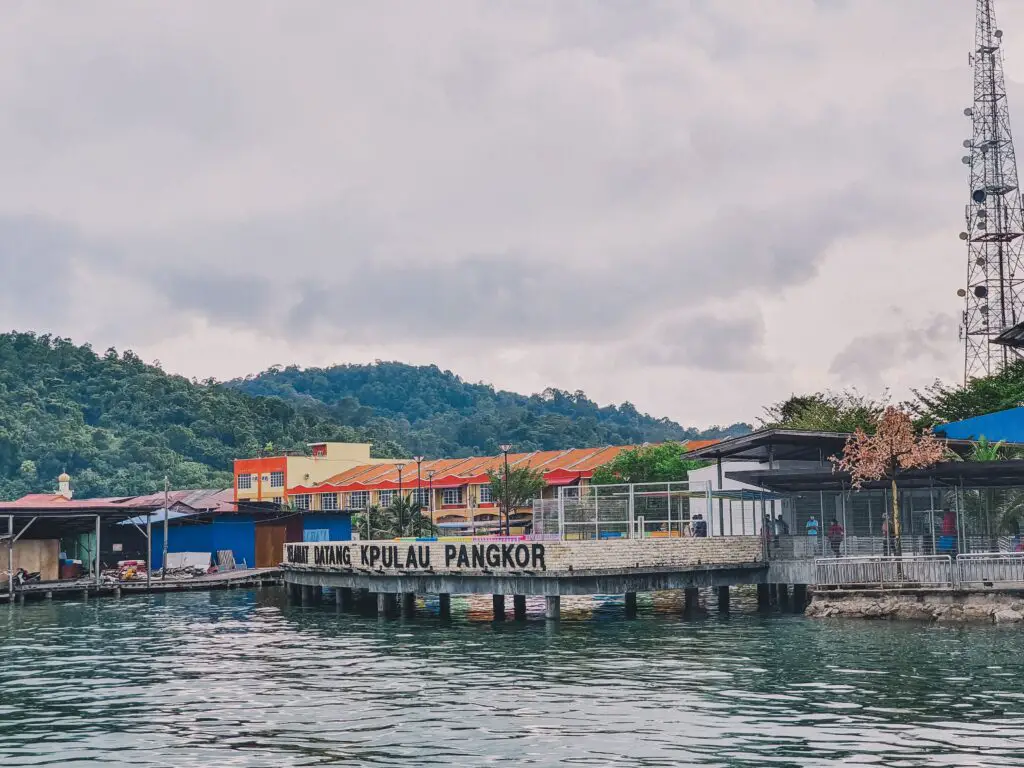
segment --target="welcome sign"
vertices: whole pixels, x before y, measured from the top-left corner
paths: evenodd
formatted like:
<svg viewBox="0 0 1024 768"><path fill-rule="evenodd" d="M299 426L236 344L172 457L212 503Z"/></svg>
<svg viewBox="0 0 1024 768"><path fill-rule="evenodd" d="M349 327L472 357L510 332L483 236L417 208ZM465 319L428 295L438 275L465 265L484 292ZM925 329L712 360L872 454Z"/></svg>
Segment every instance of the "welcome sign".
<svg viewBox="0 0 1024 768"><path fill-rule="evenodd" d="M391 570L432 572L437 570L450 571L481 571L498 570L543 571L547 569L545 544L532 542L514 543L401 543L382 542L378 543L326 544L286 544L285 562L289 564L346 569Z"/></svg>

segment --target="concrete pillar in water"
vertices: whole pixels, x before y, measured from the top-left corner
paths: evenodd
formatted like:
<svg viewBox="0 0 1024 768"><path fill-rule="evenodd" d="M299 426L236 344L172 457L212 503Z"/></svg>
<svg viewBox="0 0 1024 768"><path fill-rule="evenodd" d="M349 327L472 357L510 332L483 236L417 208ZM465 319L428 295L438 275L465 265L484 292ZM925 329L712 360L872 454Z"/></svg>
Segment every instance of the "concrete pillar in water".
<svg viewBox="0 0 1024 768"><path fill-rule="evenodd" d="M377 613L378 617L387 617L388 613L388 595L385 593L377 593Z"/></svg>
<svg viewBox="0 0 1024 768"><path fill-rule="evenodd" d="M637 594L634 592L627 592L625 595L625 613L628 618L634 618L637 614Z"/></svg>
<svg viewBox="0 0 1024 768"><path fill-rule="evenodd" d="M314 586L303 585L301 589L301 600L303 605L313 605L316 599Z"/></svg>
<svg viewBox="0 0 1024 768"><path fill-rule="evenodd" d="M790 611L790 601L789 588L787 584L779 584L777 587L778 600L780 606L783 611Z"/></svg>
<svg viewBox="0 0 1024 768"><path fill-rule="evenodd" d="M807 601L807 585L803 584L793 584L792 605L792 609L794 613L803 613L806 607Z"/></svg>
<svg viewBox="0 0 1024 768"><path fill-rule="evenodd" d="M757 604L759 609L766 609L770 607L770 598L769 585L766 583L759 583L757 586Z"/></svg>
<svg viewBox="0 0 1024 768"><path fill-rule="evenodd" d="M684 605L683 610L686 615L695 613L699 607L699 588L691 587L684 590Z"/></svg>
<svg viewBox="0 0 1024 768"><path fill-rule="evenodd" d="M415 593L403 593L402 598L402 614L403 618L413 618L415 615Z"/></svg>
<svg viewBox="0 0 1024 768"><path fill-rule="evenodd" d="M54 599L53 598L53 592L48 590L45 594L45 599L50 600Z"/></svg>
<svg viewBox="0 0 1024 768"><path fill-rule="evenodd" d="M718 605L718 609L720 614L728 613L730 609L730 589L728 585L717 587Z"/></svg>
<svg viewBox="0 0 1024 768"><path fill-rule="evenodd" d="M526 599L525 595L514 595L513 598L514 620L519 621L526 621Z"/></svg>
<svg viewBox="0 0 1024 768"><path fill-rule="evenodd" d="M493 614L493 621L505 621L505 598L503 594L492 594Z"/></svg>
<svg viewBox="0 0 1024 768"><path fill-rule="evenodd" d="M439 601L439 617L444 620L450 619L451 613L451 598L450 594L444 593L438 595Z"/></svg>
<svg viewBox="0 0 1024 768"><path fill-rule="evenodd" d="M350 587L338 587L334 592L334 598L337 603L339 608L346 612L350 612L354 606L355 598Z"/></svg>
<svg viewBox="0 0 1024 768"><path fill-rule="evenodd" d="M560 617L560 596L556 595L550 596L551 595L545 597L545 618L549 620L558 620Z"/></svg>
<svg viewBox="0 0 1024 768"><path fill-rule="evenodd" d="M375 615L377 608L377 602L374 595L370 593L368 589L364 588L357 589L355 597L357 612L363 615L371 616Z"/></svg>
<svg viewBox="0 0 1024 768"><path fill-rule="evenodd" d="M768 583L769 596L769 600L770 604L774 605L778 603L778 585L774 583Z"/></svg>

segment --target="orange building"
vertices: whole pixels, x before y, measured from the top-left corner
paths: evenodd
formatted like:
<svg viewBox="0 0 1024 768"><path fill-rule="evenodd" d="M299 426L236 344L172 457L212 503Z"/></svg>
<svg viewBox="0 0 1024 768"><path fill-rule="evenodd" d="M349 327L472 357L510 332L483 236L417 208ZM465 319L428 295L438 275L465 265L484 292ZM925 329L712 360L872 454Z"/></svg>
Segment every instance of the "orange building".
<svg viewBox="0 0 1024 768"><path fill-rule="evenodd" d="M242 492L261 494L248 497L288 503L297 508L324 511L360 511L372 506L387 507L399 492L411 496L429 512L434 522L444 528L488 530L498 526L499 512L496 500L492 498L488 471L501 472L505 463L502 455L424 461L418 466L414 460L377 460L355 463L343 468L333 463L334 472L324 472L328 466L314 457L283 457L240 460L235 462L237 498L243 498ZM542 473L546 483L545 496L555 495L557 487L579 486L587 483L597 468L611 462L618 454L635 447L628 445L508 454L509 467L529 467ZM509 526L520 531L532 521L532 508L513 510ZM239 474L248 474L255 485L244 489L239 484ZM339 447L327 455L351 457L351 453L340 449L347 444L326 444ZM692 451L716 441L691 441L686 444ZM305 463L287 464L301 458ZM364 445L369 458L369 445Z"/></svg>
<svg viewBox="0 0 1024 768"><path fill-rule="evenodd" d="M234 501L264 501L282 504L290 503L290 489L294 486L315 484L354 467L363 467L394 460L370 458L370 443L352 443L323 442L308 444L312 455L287 455L234 460Z"/></svg>

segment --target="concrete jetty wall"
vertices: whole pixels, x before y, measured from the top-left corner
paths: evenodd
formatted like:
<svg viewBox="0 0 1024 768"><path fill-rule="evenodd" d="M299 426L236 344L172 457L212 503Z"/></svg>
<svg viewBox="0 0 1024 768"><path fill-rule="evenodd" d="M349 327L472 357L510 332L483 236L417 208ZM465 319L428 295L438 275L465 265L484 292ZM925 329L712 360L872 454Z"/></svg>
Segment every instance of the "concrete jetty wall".
<svg viewBox="0 0 1024 768"><path fill-rule="evenodd" d="M283 565L307 568L389 574L418 573L472 575L574 574L632 569L637 570L687 569L711 566L744 565L763 562L762 543L757 536L740 537L637 539L567 541L377 541L289 544L284 547Z"/></svg>

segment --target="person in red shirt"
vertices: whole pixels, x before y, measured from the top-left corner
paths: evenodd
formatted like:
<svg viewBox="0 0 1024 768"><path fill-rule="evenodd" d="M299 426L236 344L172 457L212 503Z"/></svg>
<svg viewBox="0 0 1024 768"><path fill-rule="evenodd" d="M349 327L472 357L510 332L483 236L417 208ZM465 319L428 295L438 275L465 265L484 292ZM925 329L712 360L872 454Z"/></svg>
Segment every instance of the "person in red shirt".
<svg viewBox="0 0 1024 768"><path fill-rule="evenodd" d="M845 535L845 531L843 527L836 518L834 518L826 534L832 549L836 557L840 556L841 545Z"/></svg>

